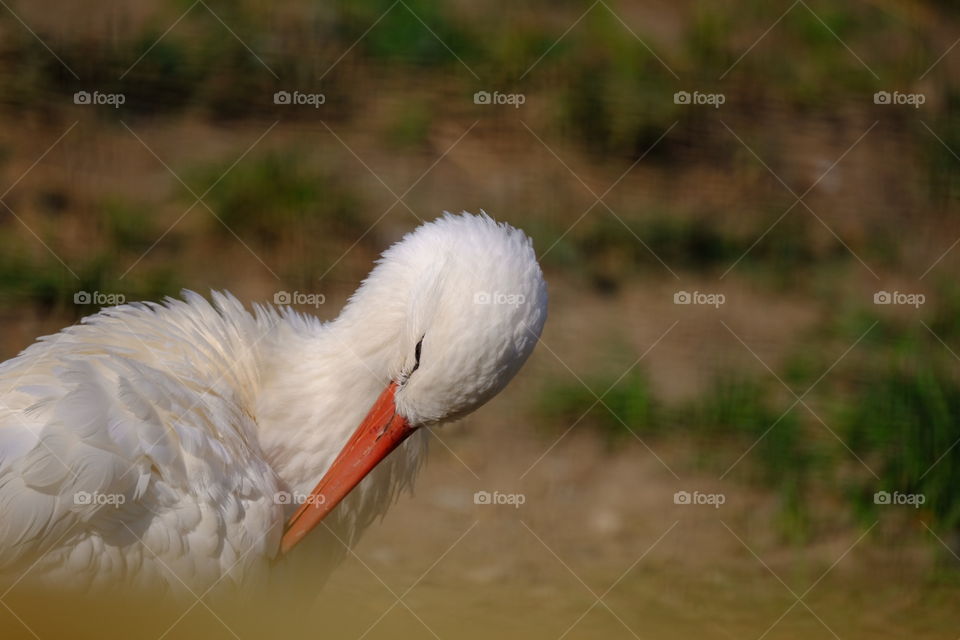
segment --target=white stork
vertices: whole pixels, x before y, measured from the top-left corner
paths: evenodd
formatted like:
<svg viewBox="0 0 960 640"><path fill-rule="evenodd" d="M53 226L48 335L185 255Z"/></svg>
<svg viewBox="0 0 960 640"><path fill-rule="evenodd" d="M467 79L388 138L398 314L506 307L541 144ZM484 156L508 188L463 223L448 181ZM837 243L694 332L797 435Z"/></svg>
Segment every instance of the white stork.
<svg viewBox="0 0 960 640"><path fill-rule="evenodd" d="M108 308L34 344L0 367L0 575L79 589L120 586L206 589L221 581L241 585L279 563L297 562L319 579L414 477L427 451L427 429L470 413L503 389L533 350L546 319L547 292L530 240L520 231L487 217L463 213L424 224L387 250L335 320L326 323L288 308L255 306L251 314L230 294L213 293L211 302L194 293L159 303L137 303Z"/></svg>

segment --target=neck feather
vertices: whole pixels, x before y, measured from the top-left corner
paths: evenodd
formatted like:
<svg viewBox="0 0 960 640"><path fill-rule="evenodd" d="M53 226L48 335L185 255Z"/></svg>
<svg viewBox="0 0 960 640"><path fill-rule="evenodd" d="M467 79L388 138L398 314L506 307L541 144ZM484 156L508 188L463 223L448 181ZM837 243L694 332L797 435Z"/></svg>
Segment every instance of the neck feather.
<svg viewBox="0 0 960 640"><path fill-rule="evenodd" d="M292 316L281 318L265 349L261 366L261 392L258 397L256 411L261 446L269 463L291 492L308 492L324 473L390 380L396 341L375 314L356 312L356 299L336 321L323 324Z"/></svg>

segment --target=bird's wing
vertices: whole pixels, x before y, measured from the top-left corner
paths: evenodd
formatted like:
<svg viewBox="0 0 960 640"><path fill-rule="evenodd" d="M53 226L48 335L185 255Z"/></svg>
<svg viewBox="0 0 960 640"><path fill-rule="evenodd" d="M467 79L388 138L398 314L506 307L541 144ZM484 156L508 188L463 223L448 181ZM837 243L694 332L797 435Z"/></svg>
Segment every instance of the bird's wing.
<svg viewBox="0 0 960 640"><path fill-rule="evenodd" d="M244 311L233 298L215 296L216 309L199 296L188 294L186 302L169 301L163 305L128 305L107 310L36 344L0 367L0 556L0 571L17 572L37 561L76 576L108 581L137 574L149 580L148 563L169 582L204 582L243 564L245 556L262 558L278 545L283 509L274 498L279 484L260 452L251 407L256 388L255 341L270 327Z"/></svg>

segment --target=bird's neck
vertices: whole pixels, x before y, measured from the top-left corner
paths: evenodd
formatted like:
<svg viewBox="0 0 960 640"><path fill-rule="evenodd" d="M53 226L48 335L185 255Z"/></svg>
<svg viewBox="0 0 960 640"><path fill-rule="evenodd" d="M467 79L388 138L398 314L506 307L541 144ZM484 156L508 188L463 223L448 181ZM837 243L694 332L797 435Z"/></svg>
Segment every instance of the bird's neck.
<svg viewBox="0 0 960 640"><path fill-rule="evenodd" d="M256 412L261 446L267 459L290 492L308 493L324 473L390 380L390 359L396 349L396 339L373 314L345 313L335 321L321 325L284 320L279 323L272 339L264 351L261 367L261 386L257 401Z"/></svg>

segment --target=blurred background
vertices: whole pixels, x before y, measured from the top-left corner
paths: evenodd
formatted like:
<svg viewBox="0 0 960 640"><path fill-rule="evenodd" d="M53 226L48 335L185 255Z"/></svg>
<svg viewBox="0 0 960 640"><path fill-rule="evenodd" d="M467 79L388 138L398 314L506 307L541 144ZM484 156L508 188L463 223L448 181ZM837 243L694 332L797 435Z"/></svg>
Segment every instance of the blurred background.
<svg viewBox="0 0 960 640"><path fill-rule="evenodd" d="M960 220L960 9L945 0L618 2L242 1L5 1L0 9L0 354L9 359L35 339L113 303L226 288L246 302L293 302L303 311L332 319L383 248L444 211L482 210L531 234L550 288L550 315L540 347L513 384L479 413L437 432L430 460L417 484L366 537L319 595L311 618L331 637L718 638L956 638L960 631L960 323ZM141 626L131 638L258 638L226 612L199 606ZM19 610L16 590L0 596L3 637L44 637L48 617Z"/></svg>

